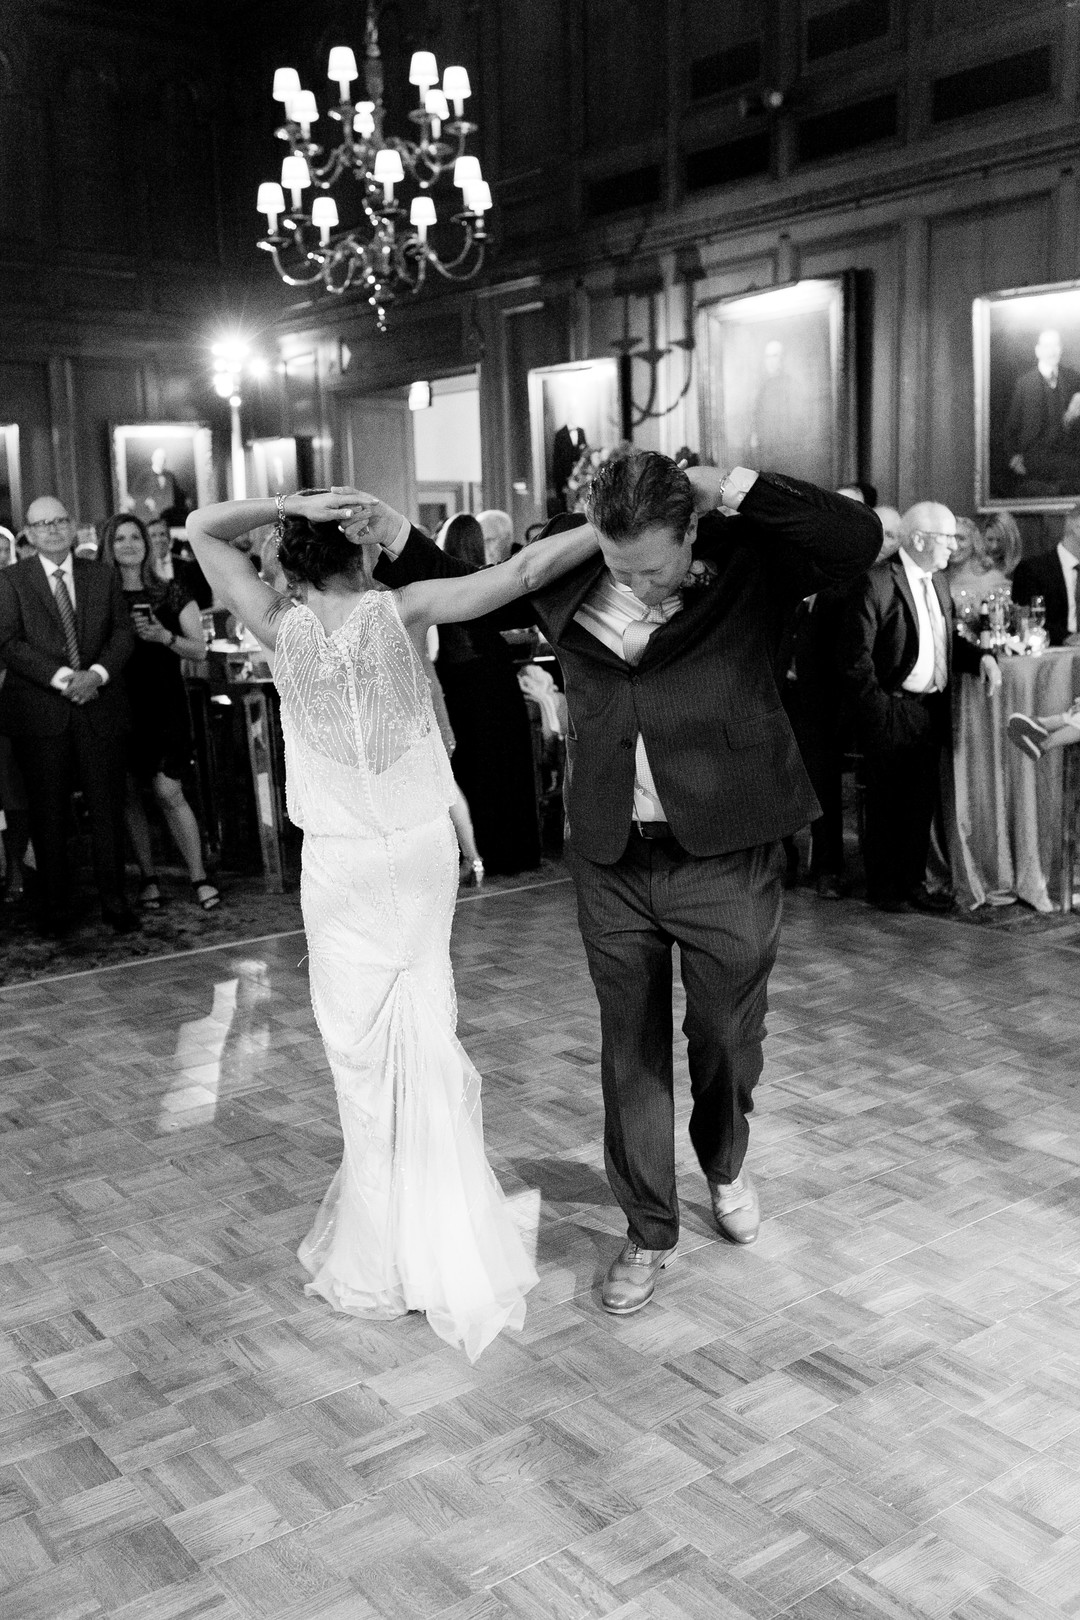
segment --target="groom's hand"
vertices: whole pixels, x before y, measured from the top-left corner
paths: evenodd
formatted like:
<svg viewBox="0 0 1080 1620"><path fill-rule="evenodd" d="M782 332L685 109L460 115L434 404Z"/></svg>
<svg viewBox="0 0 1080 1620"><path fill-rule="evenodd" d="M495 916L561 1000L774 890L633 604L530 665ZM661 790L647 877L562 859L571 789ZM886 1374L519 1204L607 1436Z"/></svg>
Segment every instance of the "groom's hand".
<svg viewBox="0 0 1080 1620"><path fill-rule="evenodd" d="M335 487L333 494L349 497L353 508L350 518L339 523L342 531L351 542L358 545L376 545L380 547L392 547L404 522L402 515L375 496L358 490Z"/></svg>

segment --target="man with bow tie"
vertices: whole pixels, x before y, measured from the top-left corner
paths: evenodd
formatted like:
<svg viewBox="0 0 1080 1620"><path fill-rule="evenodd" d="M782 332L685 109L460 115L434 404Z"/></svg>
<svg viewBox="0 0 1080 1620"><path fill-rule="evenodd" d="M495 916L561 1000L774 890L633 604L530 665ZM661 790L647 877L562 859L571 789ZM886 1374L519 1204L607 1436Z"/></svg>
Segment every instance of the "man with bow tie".
<svg viewBox="0 0 1080 1620"><path fill-rule="evenodd" d="M1080 490L1080 372L1062 363L1063 346L1060 333L1054 328L1040 332L1035 347L1036 365L1019 377L1015 385L1005 426L1005 441L1010 469L1018 481L1017 493L1032 496L1041 494L1076 493Z"/></svg>
<svg viewBox="0 0 1080 1620"><path fill-rule="evenodd" d="M90 823L94 870L105 920L119 933L131 932L138 923L125 898L123 849L124 739L129 713L118 677L135 647L134 631L115 572L103 564L72 557L76 529L61 501L47 495L34 500L27 512L27 532L36 554L0 571L0 662L8 669L0 698L0 729L12 737L13 751L26 781L31 835L38 869L41 924L47 935L62 936L71 923L72 883L67 848L72 792L80 787Z"/></svg>
<svg viewBox="0 0 1080 1620"><path fill-rule="evenodd" d="M759 1223L758 1195L743 1171L754 1087L761 1072L767 985L779 938L784 860L781 839L814 818L816 803L777 691L773 666L783 621L799 598L867 570L881 545L881 528L873 513L853 502L782 475L699 467L685 471L664 455L628 450L601 465L590 488L586 515L557 516L548 533L589 521L597 532L601 554L532 599L532 607L563 668L569 717L566 799L570 866L577 890L580 924L601 1013L606 1166L612 1190L628 1219L627 1241L604 1281L602 1305L615 1315L639 1311L653 1295L658 1272L674 1252L679 1232L673 1132L672 945L679 944L692 1094L691 1139L708 1182L718 1228L731 1242L753 1242ZM392 586L455 568L415 531L394 537L375 574Z"/></svg>
<svg viewBox="0 0 1080 1620"><path fill-rule="evenodd" d="M865 793L864 854L868 900L881 910L949 911L952 897L927 890L925 879L932 821L938 800L941 752L951 738L949 686L953 672L979 673L993 689L1002 683L996 661L956 633L953 608L943 571L956 548L956 520L951 511L940 503L925 501L910 508L901 519L901 549L892 559L873 569L848 598L838 637L838 658L864 759Z"/></svg>

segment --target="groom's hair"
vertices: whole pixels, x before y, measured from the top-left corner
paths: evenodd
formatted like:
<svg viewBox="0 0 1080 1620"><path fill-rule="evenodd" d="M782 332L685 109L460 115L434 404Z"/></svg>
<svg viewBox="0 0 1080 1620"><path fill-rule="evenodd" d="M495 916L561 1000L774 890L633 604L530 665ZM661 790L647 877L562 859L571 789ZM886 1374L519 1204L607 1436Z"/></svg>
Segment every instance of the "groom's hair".
<svg viewBox="0 0 1080 1620"><path fill-rule="evenodd" d="M677 541L681 541L690 523L694 508L693 489L684 471L670 458L656 452L626 449L617 451L598 468L591 482L585 509L588 520L601 536L615 543L632 541L645 530L654 527L670 528Z"/></svg>
<svg viewBox="0 0 1080 1620"><path fill-rule="evenodd" d="M353 579L363 570L362 548L346 538L336 521L312 522L306 518L289 516L284 521L278 548L278 560L290 585L304 583L322 591L333 578Z"/></svg>

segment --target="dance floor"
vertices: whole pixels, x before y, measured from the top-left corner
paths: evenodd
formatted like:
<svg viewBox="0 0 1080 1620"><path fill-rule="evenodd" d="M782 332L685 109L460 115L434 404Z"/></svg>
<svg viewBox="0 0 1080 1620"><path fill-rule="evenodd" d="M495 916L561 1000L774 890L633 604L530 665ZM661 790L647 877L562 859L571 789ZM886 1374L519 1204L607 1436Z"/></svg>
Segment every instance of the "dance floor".
<svg viewBox="0 0 1080 1620"><path fill-rule="evenodd" d="M597 1285L623 1233L602 1172L596 1011L565 884L480 896L461 905L455 938L463 1040L484 1074L488 1151L507 1191L540 1193L539 1271L524 1333L502 1335L475 1367L433 1337L422 1318L359 1324L304 1296L295 1251L339 1156L334 1096L309 1009L301 937L292 935L0 991L0 1612L6 1620L356 1620L442 1616L449 1620L732 1620L936 1617L1033 1620L1080 1613L1080 924L1035 939L794 896L774 982L766 1067L750 1147L766 1220L752 1250L727 1247L709 1226L707 1193L685 1141L687 1090L680 1058L681 1250L646 1311L622 1322L600 1312Z"/></svg>

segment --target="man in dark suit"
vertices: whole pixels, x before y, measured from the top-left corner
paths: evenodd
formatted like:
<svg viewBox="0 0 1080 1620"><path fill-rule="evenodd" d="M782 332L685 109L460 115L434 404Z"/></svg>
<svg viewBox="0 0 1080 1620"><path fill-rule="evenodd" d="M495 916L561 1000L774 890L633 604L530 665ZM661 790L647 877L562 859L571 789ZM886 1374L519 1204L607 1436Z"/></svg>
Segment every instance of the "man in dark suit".
<svg viewBox="0 0 1080 1620"><path fill-rule="evenodd" d="M1074 493L1080 488L1080 372L1062 364L1062 340L1059 332L1049 328L1040 333L1035 346L1036 366L1021 375L1015 385L1005 426L1005 443L1010 469L1017 479L1017 493L1026 495Z"/></svg>
<svg viewBox="0 0 1080 1620"><path fill-rule="evenodd" d="M718 1229L732 1241L752 1242L760 1222L756 1191L743 1172L754 1086L761 1072L767 985L780 934L782 838L812 819L818 810L773 678L780 629L798 598L867 569L880 546L880 525L865 507L780 475L696 467L689 474L658 453L618 453L599 469L590 488L588 518L597 532L601 554L533 599L533 610L561 660L569 715L566 803L580 923L601 1012L606 1165L613 1192L628 1217L628 1240L604 1282L603 1305L614 1314L629 1314L647 1303L680 1232L673 1135L672 945L680 945L692 1094L691 1139L708 1181ZM392 585L457 569L413 530L394 564L381 559L375 573ZM558 531L587 519L567 514L548 527Z"/></svg>
<svg viewBox="0 0 1080 1620"><path fill-rule="evenodd" d="M925 877L931 827L938 794L941 753L950 735L949 684L953 671L983 674L992 687L1001 684L996 661L956 634L951 599L942 572L956 548L954 515L940 503L920 502L902 517L900 551L875 569L849 594L839 629L838 654L864 760L866 794L864 850L868 899L881 910L898 911L910 904L923 911L948 911L953 903L950 896L927 891Z"/></svg>
<svg viewBox="0 0 1080 1620"><path fill-rule="evenodd" d="M26 781L31 833L40 880L43 928L52 935L63 934L70 922L71 878L66 853L72 790L80 786L91 823L94 869L105 920L120 933L138 926L124 896L123 831L124 758L123 739L127 724L127 708L119 676L135 645L134 631L115 573L104 565L71 557L75 528L60 501L47 495L31 503L26 527L37 554L0 571L0 661L8 670L0 697L0 729L12 738L14 753Z"/></svg>
<svg viewBox="0 0 1080 1620"><path fill-rule="evenodd" d="M1042 596L1045 604L1045 626L1051 646L1080 645L1078 615L1078 572L1080 568L1080 506L1067 515L1061 542L1053 549L1024 559L1017 565L1013 579L1013 601L1019 605L1029 605L1034 596Z"/></svg>

